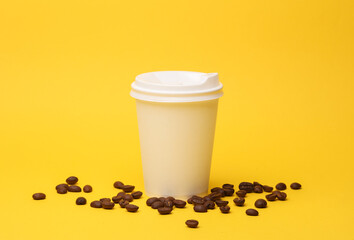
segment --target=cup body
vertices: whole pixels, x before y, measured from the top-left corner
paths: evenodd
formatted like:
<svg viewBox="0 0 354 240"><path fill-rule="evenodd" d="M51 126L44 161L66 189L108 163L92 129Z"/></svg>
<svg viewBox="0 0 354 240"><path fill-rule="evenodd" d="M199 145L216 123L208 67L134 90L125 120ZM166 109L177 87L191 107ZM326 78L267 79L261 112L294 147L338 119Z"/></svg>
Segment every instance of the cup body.
<svg viewBox="0 0 354 240"><path fill-rule="evenodd" d="M153 102L136 99L141 154L142 160L145 190L148 196L170 196L182 198L186 198L194 195L207 193L208 189L214 137L218 103L218 99L194 102Z"/></svg>

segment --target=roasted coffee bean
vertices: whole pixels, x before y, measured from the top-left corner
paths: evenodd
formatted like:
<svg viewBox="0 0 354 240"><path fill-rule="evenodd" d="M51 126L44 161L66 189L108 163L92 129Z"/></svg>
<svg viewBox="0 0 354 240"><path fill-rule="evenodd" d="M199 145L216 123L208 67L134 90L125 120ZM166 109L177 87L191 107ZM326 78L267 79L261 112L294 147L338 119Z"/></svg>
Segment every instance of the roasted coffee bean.
<svg viewBox="0 0 354 240"><path fill-rule="evenodd" d="M248 194L249 193L253 192L254 186L252 183L248 182L241 182L239 185L239 189L241 190L245 190Z"/></svg>
<svg viewBox="0 0 354 240"><path fill-rule="evenodd" d="M46 195L43 193L36 193L32 195L33 199L36 200L42 200L46 198Z"/></svg>
<svg viewBox="0 0 354 240"><path fill-rule="evenodd" d="M253 209L247 209L246 212L247 215L252 216L258 216L258 214L259 214L257 210Z"/></svg>
<svg viewBox="0 0 354 240"><path fill-rule="evenodd" d="M115 184L113 186L118 189L122 189L124 186L124 185L121 181L117 181L113 183Z"/></svg>
<svg viewBox="0 0 354 240"><path fill-rule="evenodd" d="M224 190L225 196L232 196L234 194L235 190L230 188L225 188Z"/></svg>
<svg viewBox="0 0 354 240"><path fill-rule="evenodd" d="M137 192L134 192L131 194L134 199L137 199L142 198L140 197L144 194L140 191L135 191Z"/></svg>
<svg viewBox="0 0 354 240"><path fill-rule="evenodd" d="M66 194L68 190L66 190L68 189L64 187L60 187L58 188L57 189L57 193L60 194Z"/></svg>
<svg viewBox="0 0 354 240"><path fill-rule="evenodd" d="M161 215L165 215L171 213L172 209L171 207L160 207L159 209L158 207L158 211Z"/></svg>
<svg viewBox="0 0 354 240"><path fill-rule="evenodd" d="M91 202L90 206L94 208L102 208L102 202L100 201L94 201L92 202Z"/></svg>
<svg viewBox="0 0 354 240"><path fill-rule="evenodd" d="M151 206L153 209L157 209L163 207L164 205L164 203L159 200L154 202L153 202Z"/></svg>
<svg viewBox="0 0 354 240"><path fill-rule="evenodd" d="M113 209L115 205L115 203L108 201L103 201L102 203L102 207L105 209Z"/></svg>
<svg viewBox="0 0 354 240"><path fill-rule="evenodd" d="M233 200L237 207L238 206L243 206L245 202L245 199L241 197L237 198L236 198Z"/></svg>
<svg viewBox="0 0 354 240"><path fill-rule="evenodd" d="M259 186L263 188L263 185L258 182L254 181L253 183L254 187L257 186Z"/></svg>
<svg viewBox="0 0 354 240"><path fill-rule="evenodd" d="M225 206L229 203L228 201L218 200L215 201L215 202L218 207Z"/></svg>
<svg viewBox="0 0 354 240"><path fill-rule="evenodd" d="M182 200L175 199L173 202L175 206L175 207L180 208L184 208L186 206L186 202Z"/></svg>
<svg viewBox="0 0 354 240"><path fill-rule="evenodd" d="M207 196L203 197L204 202L208 201L212 201L212 200L208 194Z"/></svg>
<svg viewBox="0 0 354 240"><path fill-rule="evenodd" d="M215 209L215 203L212 201L206 201L204 204L205 207L207 207L207 209Z"/></svg>
<svg viewBox="0 0 354 240"><path fill-rule="evenodd" d="M113 195L112 200L114 203L119 203L119 201L123 198L120 196L114 196Z"/></svg>
<svg viewBox="0 0 354 240"><path fill-rule="evenodd" d="M263 185L263 190L266 192L272 192L273 191L273 187L265 185Z"/></svg>
<svg viewBox="0 0 354 240"><path fill-rule="evenodd" d="M213 194L214 192L222 194L222 197L226 196L225 195L225 190L219 187L214 187L216 188L212 188L211 191Z"/></svg>
<svg viewBox="0 0 354 240"><path fill-rule="evenodd" d="M229 188L233 189L234 187L234 185L232 184L223 184L222 187L223 189L228 188Z"/></svg>
<svg viewBox="0 0 354 240"><path fill-rule="evenodd" d="M158 198L159 200L160 201L164 203L166 200L166 198L164 197L160 197Z"/></svg>
<svg viewBox="0 0 354 240"><path fill-rule="evenodd" d="M203 199L195 198L193 200L192 198L192 203L195 205L200 204L204 204L204 200Z"/></svg>
<svg viewBox="0 0 354 240"><path fill-rule="evenodd" d="M71 192L81 192L81 187L74 185L72 185L68 187L68 191Z"/></svg>
<svg viewBox="0 0 354 240"><path fill-rule="evenodd" d="M278 199L283 201L286 200L287 196L287 194L285 192L275 191L274 194L275 192L276 196Z"/></svg>
<svg viewBox="0 0 354 240"><path fill-rule="evenodd" d="M286 184L282 183L278 183L276 186L276 189L279 190L286 190L287 186L286 188Z"/></svg>
<svg viewBox="0 0 354 240"><path fill-rule="evenodd" d="M79 205L85 205L87 201L86 200L84 197L78 197L76 200L76 204Z"/></svg>
<svg viewBox="0 0 354 240"><path fill-rule="evenodd" d="M58 188L62 188L63 187L67 189L68 189L68 185L66 184L60 184L56 186L56 190L58 190Z"/></svg>
<svg viewBox="0 0 354 240"><path fill-rule="evenodd" d="M254 192L257 193L262 193L263 192L263 188L262 187L257 185L257 186L254 187Z"/></svg>
<svg viewBox="0 0 354 240"><path fill-rule="evenodd" d="M191 197L187 199L188 204L193 204L192 199L193 201L193 197Z"/></svg>
<svg viewBox="0 0 354 240"><path fill-rule="evenodd" d="M131 204L129 204L125 206L126 210L129 212L135 212L140 208L138 206Z"/></svg>
<svg viewBox="0 0 354 240"><path fill-rule="evenodd" d="M190 219L192 220L188 220L184 223L190 228L197 228L197 227L199 223L197 220L194 220Z"/></svg>
<svg viewBox="0 0 354 240"><path fill-rule="evenodd" d="M211 201L215 201L221 198L222 197L224 196L219 192L214 192L210 194L209 193L209 197L213 200Z"/></svg>
<svg viewBox="0 0 354 240"><path fill-rule="evenodd" d="M119 204L121 208L125 208L129 203L129 202L123 199L122 198L119 202Z"/></svg>
<svg viewBox="0 0 354 240"><path fill-rule="evenodd" d="M244 190L240 190L236 192L236 194L239 198L240 197L244 198L246 196L247 192Z"/></svg>
<svg viewBox="0 0 354 240"><path fill-rule="evenodd" d="M268 201L275 201L277 196L276 194L272 193L270 194L269 194L265 196Z"/></svg>
<svg viewBox="0 0 354 240"><path fill-rule="evenodd" d="M112 200L109 198L101 198L100 201L102 202L106 201L110 202Z"/></svg>
<svg viewBox="0 0 354 240"><path fill-rule="evenodd" d="M267 206L267 201L263 199L259 199L255 201L255 207L258 208L266 208Z"/></svg>
<svg viewBox="0 0 354 240"><path fill-rule="evenodd" d="M151 206L155 201L158 201L158 198L156 197L150 197L152 198L148 198L146 202L147 206Z"/></svg>
<svg viewBox="0 0 354 240"><path fill-rule="evenodd" d="M123 191L126 192L132 192L134 190L135 186L131 185L124 185L122 188Z"/></svg>
<svg viewBox="0 0 354 240"><path fill-rule="evenodd" d="M220 211L223 213L229 213L230 211L230 207L226 205L227 206L222 206L220 207Z"/></svg>
<svg viewBox="0 0 354 240"><path fill-rule="evenodd" d="M121 196L122 197L126 195L126 193L124 192L120 192L116 195L119 196Z"/></svg>
<svg viewBox="0 0 354 240"><path fill-rule="evenodd" d="M88 185L86 185L83 187L83 191L86 193L88 193L92 192L93 188L92 190L92 186Z"/></svg>
<svg viewBox="0 0 354 240"><path fill-rule="evenodd" d="M174 202L173 201L176 199L174 197L170 196L166 198L166 200Z"/></svg>
<svg viewBox="0 0 354 240"><path fill-rule="evenodd" d="M164 202L164 206L167 207L171 207L171 209L174 205L173 201L167 200Z"/></svg>
<svg viewBox="0 0 354 240"><path fill-rule="evenodd" d="M296 189L301 189L301 187L302 187L300 183L295 182L290 185L291 189L298 190Z"/></svg>
<svg viewBox="0 0 354 240"><path fill-rule="evenodd" d="M193 195L192 198L195 199L203 200L203 198L199 196L195 195Z"/></svg>
<svg viewBox="0 0 354 240"><path fill-rule="evenodd" d="M71 185L76 184L78 182L78 178L74 176L70 176L72 177L68 177L66 180L67 183Z"/></svg>
<svg viewBox="0 0 354 240"><path fill-rule="evenodd" d="M123 196L123 199L129 202L132 202L133 200L133 198L131 194L127 194Z"/></svg>
<svg viewBox="0 0 354 240"><path fill-rule="evenodd" d="M195 212L207 212L207 207L203 205L199 204L201 205L195 205L194 208L193 208Z"/></svg>

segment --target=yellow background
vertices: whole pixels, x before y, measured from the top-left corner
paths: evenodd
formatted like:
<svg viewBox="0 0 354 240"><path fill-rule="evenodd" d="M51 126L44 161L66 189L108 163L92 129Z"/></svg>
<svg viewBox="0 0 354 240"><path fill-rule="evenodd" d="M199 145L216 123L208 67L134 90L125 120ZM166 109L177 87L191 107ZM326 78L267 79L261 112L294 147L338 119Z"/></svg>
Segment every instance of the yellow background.
<svg viewBox="0 0 354 240"><path fill-rule="evenodd" d="M0 4L0 180L2 184L0 192L0 239L131 239L276 239L354 239L353 183L354 85L354 1L299 1L208 1L175 0L143 1L2 1ZM253 205L253 201L263 195L251 194L246 200L247 207L238 208L231 202L231 213L225 216L216 209L205 214L194 213L191 207L175 210L171 215L161 216L145 206L146 197L133 202L140 206L139 212L133 215L118 207L111 211L74 205L76 197L83 195L90 201L103 197L111 197L118 192L111 186L116 179L136 186L143 191L142 169L140 159L135 103L129 95L130 85L137 74L159 70L186 70L219 73L225 93L220 102L217 123L210 186L218 186L227 182L237 184L242 181L256 181L272 185L280 181L287 183L298 181L304 185L301 191L287 190L288 201L270 203L268 208L260 211L260 217L245 216L245 209ZM91 194L77 193L58 195L53 187L72 175L78 176L80 185L91 184L95 190ZM184 221L193 218L200 220L200 229L185 228ZM34 192L46 192L46 201L33 201L31 197Z"/></svg>

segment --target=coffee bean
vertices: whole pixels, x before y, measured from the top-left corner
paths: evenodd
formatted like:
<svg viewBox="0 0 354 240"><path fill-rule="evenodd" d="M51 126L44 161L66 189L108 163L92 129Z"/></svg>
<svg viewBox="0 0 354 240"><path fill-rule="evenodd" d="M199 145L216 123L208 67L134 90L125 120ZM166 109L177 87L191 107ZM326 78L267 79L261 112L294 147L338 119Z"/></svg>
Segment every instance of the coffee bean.
<svg viewBox="0 0 354 240"><path fill-rule="evenodd" d="M235 190L230 188L225 188L224 190L225 196L232 196L234 194Z"/></svg>
<svg viewBox="0 0 354 240"><path fill-rule="evenodd" d="M187 199L188 204L193 204L192 200L193 202L193 197L191 197Z"/></svg>
<svg viewBox="0 0 354 240"><path fill-rule="evenodd" d="M186 202L185 201L176 199L176 200L173 201L174 205L178 208L184 208L186 206Z"/></svg>
<svg viewBox="0 0 354 240"><path fill-rule="evenodd" d="M86 193L88 193L92 192L93 188L92 190L92 186L88 185L86 185L83 187L83 191Z"/></svg>
<svg viewBox="0 0 354 240"><path fill-rule="evenodd" d="M137 192L134 192L131 194L134 199L137 199L142 198L140 197L144 194L140 191L135 191Z"/></svg>
<svg viewBox="0 0 354 240"><path fill-rule="evenodd" d="M81 187L74 185L72 185L68 187L68 191L71 192L81 192Z"/></svg>
<svg viewBox="0 0 354 240"><path fill-rule="evenodd" d="M221 198L222 197L224 196L219 192L214 192L210 194L209 193L209 197L210 197L212 201L215 201Z"/></svg>
<svg viewBox="0 0 354 240"><path fill-rule="evenodd" d="M134 190L135 186L131 185L124 185L122 188L123 191L126 192L132 192Z"/></svg>
<svg viewBox="0 0 354 240"><path fill-rule="evenodd" d="M164 203L159 200L154 202L153 202L151 206L153 209L157 209L163 207L164 205Z"/></svg>
<svg viewBox="0 0 354 240"><path fill-rule="evenodd" d="M159 209L158 207L158 211L161 215L165 215L171 213L172 209L171 207L160 207Z"/></svg>
<svg viewBox="0 0 354 240"><path fill-rule="evenodd" d="M291 189L298 190L296 189L301 189L301 187L302 187L300 183L295 182L290 185Z"/></svg>
<svg viewBox="0 0 354 240"><path fill-rule="evenodd" d="M138 206L131 204L129 204L124 207L126 208L128 212L135 212L140 208Z"/></svg>
<svg viewBox="0 0 354 240"><path fill-rule="evenodd" d="M188 220L184 223L190 228L197 228L197 227L199 223L197 220Z"/></svg>
<svg viewBox="0 0 354 240"><path fill-rule="evenodd" d="M103 202L109 202L112 200L109 198L101 198L100 201Z"/></svg>
<svg viewBox="0 0 354 240"><path fill-rule="evenodd" d="M78 178L74 176L70 176L72 177L68 177L66 180L67 183L71 185L73 185L77 183L78 182Z"/></svg>
<svg viewBox="0 0 354 240"><path fill-rule="evenodd" d="M268 201L275 201L277 196L275 195L277 194L272 193L270 194L269 194L265 196Z"/></svg>
<svg viewBox="0 0 354 240"><path fill-rule="evenodd" d="M159 199L158 197L159 201L163 202L164 203L167 199L164 197L159 197Z"/></svg>
<svg viewBox="0 0 354 240"><path fill-rule="evenodd" d="M68 189L64 187L60 187L57 189L57 193L60 194L66 194L68 190L66 190Z"/></svg>
<svg viewBox="0 0 354 240"><path fill-rule="evenodd" d="M286 190L287 186L286 188L286 184L282 183L278 183L276 186L276 189L279 190Z"/></svg>
<svg viewBox="0 0 354 240"><path fill-rule="evenodd" d="M84 197L78 197L76 200L76 204L79 205L85 205L87 201L86 200Z"/></svg>
<svg viewBox="0 0 354 240"><path fill-rule="evenodd" d="M220 207L220 211L223 213L229 213L230 211L230 207L226 205L227 206L222 206Z"/></svg>
<svg viewBox="0 0 354 240"><path fill-rule="evenodd" d="M102 207L105 209L113 209L115 205L115 203L107 201L103 201L102 203Z"/></svg>
<svg viewBox="0 0 354 240"><path fill-rule="evenodd" d="M127 194L124 192L120 192L116 195L119 196L123 197Z"/></svg>
<svg viewBox="0 0 354 240"><path fill-rule="evenodd" d="M229 188L233 189L234 187L234 185L232 184L223 184L222 187L223 189L228 188Z"/></svg>
<svg viewBox="0 0 354 240"><path fill-rule="evenodd" d="M262 193L263 192L263 188L262 187L257 185L257 186L254 187L254 192L257 193Z"/></svg>
<svg viewBox="0 0 354 240"><path fill-rule="evenodd" d="M127 194L123 196L123 199L129 202L132 202L133 200L133 198L131 194Z"/></svg>
<svg viewBox="0 0 354 240"><path fill-rule="evenodd" d="M170 196L166 198L166 200L174 202L173 201L176 199L174 197Z"/></svg>
<svg viewBox="0 0 354 240"><path fill-rule="evenodd" d="M258 208L266 208L267 206L267 201L266 201L263 199L259 199L255 201L255 207Z"/></svg>
<svg viewBox="0 0 354 240"><path fill-rule="evenodd" d="M217 192L215 193L220 193L222 196L223 198L225 195L225 190L219 187L214 187L216 188L212 188L211 191L212 193Z"/></svg>
<svg viewBox="0 0 354 240"><path fill-rule="evenodd" d="M215 203L212 201L206 201L204 204L205 207L207 207L207 209L215 209Z"/></svg>
<svg viewBox="0 0 354 240"><path fill-rule="evenodd" d="M275 191L274 194L275 192L276 196L278 199L283 201L286 200L287 194L285 192Z"/></svg>
<svg viewBox="0 0 354 240"><path fill-rule="evenodd" d="M263 188L263 185L258 182L254 181L253 184L255 186L259 186Z"/></svg>
<svg viewBox="0 0 354 240"><path fill-rule="evenodd" d="M204 202L208 201L212 201L211 197L208 195L203 197Z"/></svg>
<svg viewBox="0 0 354 240"><path fill-rule="evenodd" d="M195 195L193 195L192 198L195 199L203 200L203 198L199 196Z"/></svg>
<svg viewBox="0 0 354 240"><path fill-rule="evenodd" d="M195 205L194 208L193 208L195 212L207 212L207 207L203 205L199 204L201 205Z"/></svg>
<svg viewBox="0 0 354 240"><path fill-rule="evenodd" d="M263 185L263 190L266 192L272 192L273 191L273 187L265 185Z"/></svg>
<svg viewBox="0 0 354 240"><path fill-rule="evenodd" d="M253 192L254 186L252 183L248 182L241 182L239 185L239 189L241 190L245 190L248 194L249 193Z"/></svg>
<svg viewBox="0 0 354 240"><path fill-rule="evenodd" d="M119 204L121 208L125 208L129 203L129 202L123 199L122 198L119 202Z"/></svg>
<svg viewBox="0 0 354 240"><path fill-rule="evenodd" d="M253 209L247 209L246 212L247 215L252 216L258 216L258 214L259 214L257 210Z"/></svg>
<svg viewBox="0 0 354 240"><path fill-rule="evenodd" d="M229 203L228 201L218 200L215 201L215 202L218 207L225 206Z"/></svg>
<svg viewBox="0 0 354 240"><path fill-rule="evenodd" d="M237 207L238 206L243 206L245 202L245 199L241 197L237 198L236 198L233 200Z"/></svg>
<svg viewBox="0 0 354 240"><path fill-rule="evenodd" d="M171 209L174 205L173 201L167 200L164 202L164 206L167 207L171 207Z"/></svg>
<svg viewBox="0 0 354 240"><path fill-rule="evenodd" d="M118 189L122 189L124 186L124 185L121 181L117 181L113 183L115 184L113 186Z"/></svg>
<svg viewBox="0 0 354 240"><path fill-rule="evenodd" d="M240 197L244 198L246 196L247 192L244 190L240 190L236 192L236 194L239 198Z"/></svg>
<svg viewBox="0 0 354 240"><path fill-rule="evenodd" d="M62 188L63 187L67 189L68 189L68 185L66 184L60 184L56 186L56 190L58 190L58 188Z"/></svg>
<svg viewBox="0 0 354 240"><path fill-rule="evenodd" d="M36 193L32 195L33 199L36 200L42 200L46 198L46 195L43 193Z"/></svg>
<svg viewBox="0 0 354 240"><path fill-rule="evenodd" d="M113 195L112 200L114 203L119 203L119 201L123 198L120 196L114 196Z"/></svg>
<svg viewBox="0 0 354 240"><path fill-rule="evenodd" d="M94 201L92 202L91 202L90 206L94 208L102 208L102 202L100 201Z"/></svg>
<svg viewBox="0 0 354 240"><path fill-rule="evenodd" d="M204 204L204 200L202 199L194 198L193 200L192 198L192 203L195 205L200 204Z"/></svg>
<svg viewBox="0 0 354 240"><path fill-rule="evenodd" d="M158 201L158 198L156 197L150 197L152 198L148 198L146 202L147 206L151 206L155 201Z"/></svg>

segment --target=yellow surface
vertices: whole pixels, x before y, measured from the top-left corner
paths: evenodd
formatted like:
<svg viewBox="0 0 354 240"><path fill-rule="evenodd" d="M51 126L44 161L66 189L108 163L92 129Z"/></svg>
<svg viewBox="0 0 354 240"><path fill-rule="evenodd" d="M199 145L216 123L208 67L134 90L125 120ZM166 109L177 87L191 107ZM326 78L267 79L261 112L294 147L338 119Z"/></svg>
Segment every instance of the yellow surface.
<svg viewBox="0 0 354 240"><path fill-rule="evenodd" d="M354 1L232 1L165 1L33 1L0 1L0 178L2 185L0 193L0 239L122 239L277 239L354 239L353 183L354 85ZM144 205L146 197L134 202L141 207L136 215L119 208L109 211L74 205L76 196L85 196L90 201L103 197L111 197L118 192L111 186L116 179L136 186L143 191L142 171L139 150L135 103L129 95L130 85L137 74L157 70L186 70L219 73L226 93L220 102L210 183L211 188L227 182L236 184L246 180L273 185L280 181L288 183L299 181L304 185L301 191L287 190L288 201L270 203L268 208L260 211L260 217L249 217L244 214L246 207L238 208L231 203L231 213L223 216L217 209L204 214L194 213L190 207L175 210L171 215L161 216ZM94 193L56 194L54 186L70 175L79 176L79 185L92 184ZM184 221L193 218L200 220L200 229L185 228ZM46 192L47 200L34 202L30 196L35 192ZM254 200L263 195L253 194L246 198L247 207L252 206Z"/></svg>

